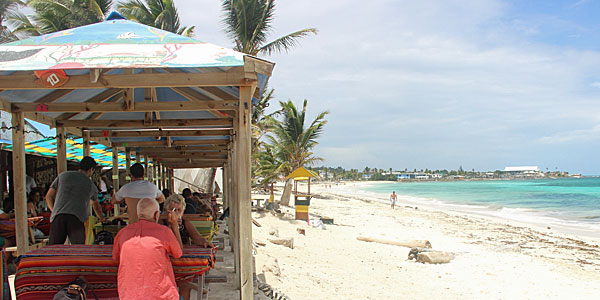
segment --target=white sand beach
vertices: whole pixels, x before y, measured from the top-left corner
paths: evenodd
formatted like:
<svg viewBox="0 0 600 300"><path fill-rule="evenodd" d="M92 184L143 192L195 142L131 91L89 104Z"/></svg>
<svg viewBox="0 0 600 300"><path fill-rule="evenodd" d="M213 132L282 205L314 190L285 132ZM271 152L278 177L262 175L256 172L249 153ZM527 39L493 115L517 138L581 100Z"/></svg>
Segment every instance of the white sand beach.
<svg viewBox="0 0 600 300"><path fill-rule="evenodd" d="M401 194L395 210L380 200L362 196L358 197L354 192L360 183L349 183L344 185L326 189L323 185L312 185L311 190L314 195L310 207L311 214L333 218L335 225L324 225L324 229L309 226L307 222L294 220L293 208L283 207L284 216L277 216L268 212L254 212L253 217L263 227L252 226L256 253L256 274L265 278L267 283L293 299L600 299L600 248L598 240L580 238L513 222L422 207L404 202ZM454 259L448 264L423 264L408 259L409 248L359 241L358 235L398 241L407 240L429 240L434 249L454 253ZM275 230L280 238L294 238L293 249L268 242ZM304 236L297 229L304 229Z"/></svg>

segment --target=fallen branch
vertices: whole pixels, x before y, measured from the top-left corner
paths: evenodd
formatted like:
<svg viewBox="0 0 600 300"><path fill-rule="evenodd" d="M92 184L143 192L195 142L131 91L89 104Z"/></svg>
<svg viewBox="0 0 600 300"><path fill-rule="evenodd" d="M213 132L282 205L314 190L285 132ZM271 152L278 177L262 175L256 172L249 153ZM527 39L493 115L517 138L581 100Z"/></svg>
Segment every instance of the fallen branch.
<svg viewBox="0 0 600 300"><path fill-rule="evenodd" d="M376 238L359 236L357 240L368 242L372 242L391 245L404 247L411 248L432 248L432 246L430 242L426 240L415 240L399 241L395 241Z"/></svg>

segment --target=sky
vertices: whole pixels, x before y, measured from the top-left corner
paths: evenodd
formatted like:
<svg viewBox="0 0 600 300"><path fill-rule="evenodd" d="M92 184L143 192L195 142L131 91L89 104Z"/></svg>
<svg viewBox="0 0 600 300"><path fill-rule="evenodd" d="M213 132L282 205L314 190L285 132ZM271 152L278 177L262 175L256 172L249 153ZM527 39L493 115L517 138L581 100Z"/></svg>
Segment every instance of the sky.
<svg viewBox="0 0 600 300"><path fill-rule="evenodd" d="M316 27L320 34L302 39L300 46L287 53L264 57L276 63L270 83L277 101L293 100L298 107L307 98L310 117L322 111L329 111L328 122L314 153L324 159L323 165L348 168L436 169L495 170L510 166L538 166L543 170L561 170L589 175L600 174L600 161L596 158L600 145L600 2L592 0L553 1L447 0L393 1L389 0L283 1L276 1L276 12L271 39L306 27ZM233 46L223 29L220 1L175 0L183 25L195 25L196 39L227 47Z"/></svg>

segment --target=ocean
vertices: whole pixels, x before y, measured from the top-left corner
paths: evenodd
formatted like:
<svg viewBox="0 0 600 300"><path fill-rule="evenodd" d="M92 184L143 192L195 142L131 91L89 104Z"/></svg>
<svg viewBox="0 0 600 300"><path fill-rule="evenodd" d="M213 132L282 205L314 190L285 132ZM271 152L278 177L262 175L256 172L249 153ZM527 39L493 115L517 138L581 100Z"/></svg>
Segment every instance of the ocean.
<svg viewBox="0 0 600 300"><path fill-rule="evenodd" d="M600 237L600 177L587 177L585 178L570 178L523 180L467 181L435 182L401 182L379 183L370 184L362 188L362 192L373 194L378 198L389 199L389 195L394 190L406 202L416 205L434 206L441 209L466 212L503 218L528 223L545 227L554 227L560 231L593 237Z"/></svg>

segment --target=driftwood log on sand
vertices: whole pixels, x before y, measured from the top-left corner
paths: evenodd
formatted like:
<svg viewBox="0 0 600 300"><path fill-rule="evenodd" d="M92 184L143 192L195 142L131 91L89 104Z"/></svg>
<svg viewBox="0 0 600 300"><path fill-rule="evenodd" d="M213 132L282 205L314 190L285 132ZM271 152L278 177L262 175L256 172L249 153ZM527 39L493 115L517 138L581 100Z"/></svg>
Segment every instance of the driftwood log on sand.
<svg viewBox="0 0 600 300"><path fill-rule="evenodd" d="M293 243L293 238L289 238L285 239L283 238L279 238L281 239L268 239L268 241L274 244L281 245L292 249L294 248Z"/></svg>
<svg viewBox="0 0 600 300"><path fill-rule="evenodd" d="M391 245L404 247L411 248L432 248L432 246L430 242L426 240L413 240L399 241L395 241L369 237L360 236L356 238L358 239L357 240L368 242L372 242Z"/></svg>
<svg viewBox="0 0 600 300"><path fill-rule="evenodd" d="M417 257L416 261L419 262L423 263L436 264L448 263L451 261L452 257L449 253L442 251L433 251L431 252L423 252L418 254Z"/></svg>

